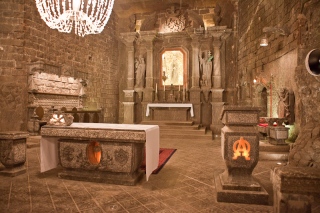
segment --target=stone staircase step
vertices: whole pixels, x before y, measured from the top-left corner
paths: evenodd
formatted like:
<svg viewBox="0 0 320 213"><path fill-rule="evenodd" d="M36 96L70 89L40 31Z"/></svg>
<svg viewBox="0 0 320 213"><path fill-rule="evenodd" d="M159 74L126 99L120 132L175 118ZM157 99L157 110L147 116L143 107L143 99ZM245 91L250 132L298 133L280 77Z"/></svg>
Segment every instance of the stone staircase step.
<svg viewBox="0 0 320 213"><path fill-rule="evenodd" d="M173 135L163 134L165 135L160 135L160 139L177 139L190 140L194 140L198 139L200 140L205 139L212 140L212 135L207 134L201 135L185 135L179 134Z"/></svg>
<svg viewBox="0 0 320 213"><path fill-rule="evenodd" d="M169 129L162 129L160 126L160 135L178 135L176 134L184 136L185 135L205 135L206 133L204 129L177 129L173 128Z"/></svg>
<svg viewBox="0 0 320 213"><path fill-rule="evenodd" d="M279 152L275 153L271 152L259 152L259 160L264 161L264 160L269 161L276 161L287 162L288 160L289 152Z"/></svg>
<svg viewBox="0 0 320 213"><path fill-rule="evenodd" d="M212 140L212 136L211 131L206 131L206 128L199 125L195 125L192 121L145 121L140 124L158 125L160 129L160 138L163 139L181 139L188 140L203 139Z"/></svg>
<svg viewBox="0 0 320 213"><path fill-rule="evenodd" d="M166 125L175 126L192 126L194 124L193 121L144 121L142 122L141 123L141 124L152 125L157 125L162 126Z"/></svg>
<svg viewBox="0 0 320 213"><path fill-rule="evenodd" d="M267 142L269 141L265 140L260 140L259 147L259 160L281 161L288 161L288 159L290 147L289 145L274 145Z"/></svg>

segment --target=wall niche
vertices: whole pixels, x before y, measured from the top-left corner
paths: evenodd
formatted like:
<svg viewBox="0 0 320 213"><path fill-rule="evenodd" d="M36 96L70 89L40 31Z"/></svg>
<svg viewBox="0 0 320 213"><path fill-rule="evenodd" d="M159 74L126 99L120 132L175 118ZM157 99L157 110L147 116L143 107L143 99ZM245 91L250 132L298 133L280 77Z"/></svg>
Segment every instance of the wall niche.
<svg viewBox="0 0 320 213"><path fill-rule="evenodd" d="M45 63L40 61L29 64L28 75L28 120L34 115L34 111L36 114L40 106L43 112L41 113L40 120L45 121L49 121L49 116L53 109L70 111L75 108L82 109L83 105L84 98L86 97L85 90L87 74L76 71L71 72L68 68Z"/></svg>

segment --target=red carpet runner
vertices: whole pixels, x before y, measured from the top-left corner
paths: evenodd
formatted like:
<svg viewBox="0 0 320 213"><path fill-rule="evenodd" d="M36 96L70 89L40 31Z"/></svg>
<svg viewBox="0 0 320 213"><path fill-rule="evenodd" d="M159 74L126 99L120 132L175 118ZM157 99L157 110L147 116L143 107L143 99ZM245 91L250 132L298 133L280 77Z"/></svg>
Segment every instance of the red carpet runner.
<svg viewBox="0 0 320 213"><path fill-rule="evenodd" d="M157 174L163 167L170 158L174 153L177 150L175 149L170 149L164 148L160 148L159 153L159 163L158 168L153 171L152 174ZM143 170L145 170L146 163L144 158L144 161L142 163L140 168Z"/></svg>

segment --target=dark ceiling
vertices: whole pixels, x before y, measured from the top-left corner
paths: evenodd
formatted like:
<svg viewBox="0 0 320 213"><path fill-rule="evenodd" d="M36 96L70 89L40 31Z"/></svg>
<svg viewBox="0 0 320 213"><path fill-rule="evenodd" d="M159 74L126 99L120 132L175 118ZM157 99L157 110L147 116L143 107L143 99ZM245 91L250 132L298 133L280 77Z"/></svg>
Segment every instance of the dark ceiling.
<svg viewBox="0 0 320 213"><path fill-rule="evenodd" d="M113 12L114 12L121 18L125 18L131 16L132 14L147 13L151 13L155 11L164 10L175 4L181 5L183 7L193 8L197 8L214 7L217 0L115 0L114 3Z"/></svg>

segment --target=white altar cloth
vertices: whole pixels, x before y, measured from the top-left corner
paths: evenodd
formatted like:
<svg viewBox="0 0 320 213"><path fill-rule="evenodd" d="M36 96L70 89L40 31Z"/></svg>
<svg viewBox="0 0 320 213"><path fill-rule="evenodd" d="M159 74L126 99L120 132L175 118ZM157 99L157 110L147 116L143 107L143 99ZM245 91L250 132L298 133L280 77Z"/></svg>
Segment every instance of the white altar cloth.
<svg viewBox="0 0 320 213"><path fill-rule="evenodd" d="M149 116L150 112L150 107L163 107L167 108L171 107L175 107L190 108L190 113L191 117L194 117L193 106L191 103L149 103L151 104L147 104L146 116Z"/></svg>
<svg viewBox="0 0 320 213"><path fill-rule="evenodd" d="M157 125L121 124L96 123L95 123L74 123L67 127L70 128L104 129L109 130L142 130L146 132L146 178L148 182L149 177L154 170L158 167L159 159L159 145L160 141L159 126ZM58 149L58 137L41 137L40 146L40 162L41 172L43 172L56 168L59 162Z"/></svg>

